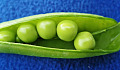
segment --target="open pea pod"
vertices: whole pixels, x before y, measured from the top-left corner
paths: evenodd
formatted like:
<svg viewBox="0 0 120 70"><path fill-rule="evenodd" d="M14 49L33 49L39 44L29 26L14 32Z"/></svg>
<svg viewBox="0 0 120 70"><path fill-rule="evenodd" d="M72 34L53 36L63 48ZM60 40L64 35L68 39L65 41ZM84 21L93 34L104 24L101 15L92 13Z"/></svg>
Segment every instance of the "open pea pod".
<svg viewBox="0 0 120 70"><path fill-rule="evenodd" d="M57 24L61 21L64 20L71 20L77 23L79 32L82 31L87 31L92 32L94 37L96 41L96 44L95 49L91 50L75 50L73 43L73 40L72 42L68 42L62 41L58 38L51 39L49 40L39 39L36 41L30 44L15 43L11 42L4 42L0 41L0 53L11 53L25 55L34 56L43 57L60 58L80 58L91 57L96 56L103 55L115 52L119 50L120 46L119 41L120 43L120 24L116 24L118 23L113 19L101 16L89 14L79 13L50 13L48 14L43 14L26 17L23 18L10 21L1 23L0 26L0 31L8 29L16 33L18 27L22 24L23 24L27 23L36 25L39 22L45 19L50 19L54 20Z"/></svg>

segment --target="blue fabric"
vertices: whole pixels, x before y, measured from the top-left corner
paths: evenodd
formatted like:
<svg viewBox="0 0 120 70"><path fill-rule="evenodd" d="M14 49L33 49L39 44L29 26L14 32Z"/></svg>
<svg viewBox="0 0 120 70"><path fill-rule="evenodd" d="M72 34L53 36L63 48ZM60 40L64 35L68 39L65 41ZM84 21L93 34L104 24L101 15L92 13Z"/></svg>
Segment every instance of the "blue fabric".
<svg viewBox="0 0 120 70"><path fill-rule="evenodd" d="M120 1L118 0L0 0L0 22L3 22L20 18L33 15L46 13L59 12L71 12L88 13L101 15L103 16L112 18L118 21L119 23L120 19ZM13 54L6 54L0 53L0 70L45 70L43 69L48 70L120 70L120 51L118 52L102 56L94 57L90 58L74 59L57 59L53 58L37 57L28 56Z"/></svg>

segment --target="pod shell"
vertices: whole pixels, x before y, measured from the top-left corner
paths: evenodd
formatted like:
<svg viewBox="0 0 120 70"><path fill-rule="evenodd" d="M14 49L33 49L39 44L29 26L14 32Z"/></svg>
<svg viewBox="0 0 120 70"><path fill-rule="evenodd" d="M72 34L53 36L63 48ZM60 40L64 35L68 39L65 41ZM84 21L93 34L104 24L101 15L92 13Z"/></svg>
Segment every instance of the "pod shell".
<svg viewBox="0 0 120 70"><path fill-rule="evenodd" d="M120 22L118 25L117 23L114 19L101 16L97 15L84 13L67 12L59 12L57 13L53 13L43 14L35 15L18 19L1 23L0 24L0 31L1 31L5 29L9 29L15 31L16 31L19 25L26 23L35 24L39 21L44 19L48 19L48 18L53 20L57 23L63 20L72 20L78 23L79 31L81 31L85 30L90 32L94 32L96 33L92 33L96 41L96 45L94 50L71 50L65 49L53 48L41 46L32 45L26 44L17 43L5 42L0 41L0 53L8 53L24 55L32 56L43 57L60 58L69 58L67 59L74 58L79 58L92 57L97 56L104 55L119 51L120 49ZM48 43L45 44L52 45L54 44L48 42ZM62 47L66 45L62 44L61 44ZM42 43L40 42L39 42L37 43ZM69 45L67 46L72 46L70 45ZM55 41L54 43L56 43ZM117 26L114 26L115 25ZM111 28L108 28L109 27ZM97 31L99 32L96 32Z"/></svg>

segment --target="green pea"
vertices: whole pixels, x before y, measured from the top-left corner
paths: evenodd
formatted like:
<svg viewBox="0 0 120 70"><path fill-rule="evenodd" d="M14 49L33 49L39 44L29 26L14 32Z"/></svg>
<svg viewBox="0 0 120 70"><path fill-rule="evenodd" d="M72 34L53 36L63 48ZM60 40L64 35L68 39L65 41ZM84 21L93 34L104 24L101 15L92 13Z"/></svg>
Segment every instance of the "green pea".
<svg viewBox="0 0 120 70"><path fill-rule="evenodd" d="M24 42L27 43L31 43L35 41L38 37L37 32L35 28L36 27L31 24L24 24L20 26L19 26L17 30L17 34L20 39Z"/></svg>
<svg viewBox="0 0 120 70"><path fill-rule="evenodd" d="M37 24L37 30L39 34L40 37L44 39L51 39L56 36L56 23L52 20L44 20L40 22Z"/></svg>
<svg viewBox="0 0 120 70"><path fill-rule="evenodd" d="M17 35L16 40L16 42L20 43L24 43L23 42Z"/></svg>
<svg viewBox="0 0 120 70"><path fill-rule="evenodd" d="M2 30L4 31L0 31L0 41L12 42L16 42L15 41L16 34L13 32L9 30Z"/></svg>
<svg viewBox="0 0 120 70"><path fill-rule="evenodd" d="M78 27L76 23L70 20L64 20L60 22L57 27L57 31L58 37L62 40L66 41L70 41L74 40L75 37L77 33L78 29Z"/></svg>
<svg viewBox="0 0 120 70"><path fill-rule="evenodd" d="M80 32L77 36L75 40L74 41L74 45L77 50L86 50L93 49L95 46L95 41L91 33L89 32Z"/></svg>

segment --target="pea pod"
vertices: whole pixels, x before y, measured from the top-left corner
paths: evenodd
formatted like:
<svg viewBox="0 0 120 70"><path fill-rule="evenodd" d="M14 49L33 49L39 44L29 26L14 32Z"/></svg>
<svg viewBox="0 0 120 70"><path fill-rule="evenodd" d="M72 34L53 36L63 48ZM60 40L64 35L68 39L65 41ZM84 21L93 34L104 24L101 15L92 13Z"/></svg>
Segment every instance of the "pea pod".
<svg viewBox="0 0 120 70"><path fill-rule="evenodd" d="M81 58L97 56L103 55L111 53L118 51L119 51L120 47L120 43L119 45L120 39L120 23L116 24L118 23L113 19L101 16L89 14L77 13L51 13L47 14L43 14L26 17L23 18L10 21L1 23L0 26L0 31L8 29L11 30L16 33L17 32L17 28L22 24L26 24L27 23L35 25L39 22L46 19L50 19L56 22L56 24L63 20L71 20L75 22L78 26L78 31L88 31L92 33L95 39L96 43L95 49L91 50L75 50L73 42L65 42L60 40L59 38L47 40L41 39L39 39L33 43L32 44L34 45L26 44L17 43L9 42L4 42L0 41L0 53L11 53L23 55L35 56L42 57L60 58Z"/></svg>

